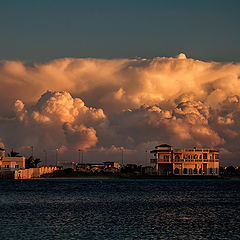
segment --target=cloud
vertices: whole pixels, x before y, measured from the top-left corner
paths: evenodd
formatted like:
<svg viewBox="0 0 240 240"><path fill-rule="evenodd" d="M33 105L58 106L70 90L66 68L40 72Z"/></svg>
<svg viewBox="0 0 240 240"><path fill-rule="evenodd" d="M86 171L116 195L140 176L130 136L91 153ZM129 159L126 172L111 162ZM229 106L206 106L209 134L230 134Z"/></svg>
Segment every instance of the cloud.
<svg viewBox="0 0 240 240"><path fill-rule="evenodd" d="M96 145L98 139L96 135L96 130L93 128L99 129L103 128L106 117L102 109L97 109L85 106L84 102L79 98L74 98L67 92L58 92L48 91L43 94L36 104L30 107L26 107L20 100L17 100L14 105L14 109L16 114L15 124L22 126L22 129L25 129L24 133L25 141L32 141L33 128L35 131L36 140L35 144L40 145L48 145L52 146L56 145L66 145L67 148L80 149L84 150ZM17 137L22 137L20 132Z"/></svg>
<svg viewBox="0 0 240 240"><path fill-rule="evenodd" d="M65 152L74 149L90 150L95 148L104 149L109 153L121 147L135 151L135 159L140 157L136 154L148 146L164 142L182 147L195 146L211 147L224 149L223 153L229 161L238 161L238 149L240 118L240 63L230 63L208 62L188 58L182 53L175 57L158 57L151 59L118 59L114 60L98 59L78 59L66 58L40 64L27 65L22 62L12 61L1 61L0 66L0 102L0 136L5 145L21 147L29 145L36 145L42 148L50 146L55 149L61 146L67 147Z"/></svg>

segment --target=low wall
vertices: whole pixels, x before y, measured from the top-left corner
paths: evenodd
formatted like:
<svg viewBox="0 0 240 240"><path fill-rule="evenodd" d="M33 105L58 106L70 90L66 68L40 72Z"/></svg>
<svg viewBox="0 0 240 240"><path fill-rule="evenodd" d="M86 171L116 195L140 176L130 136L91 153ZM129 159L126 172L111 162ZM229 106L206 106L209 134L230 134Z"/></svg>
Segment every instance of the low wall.
<svg viewBox="0 0 240 240"><path fill-rule="evenodd" d="M18 170L14 172L14 179L27 179L38 178L42 175L44 174L51 173L57 170L59 168L55 167L43 166L44 167L34 168L26 169L22 170Z"/></svg>

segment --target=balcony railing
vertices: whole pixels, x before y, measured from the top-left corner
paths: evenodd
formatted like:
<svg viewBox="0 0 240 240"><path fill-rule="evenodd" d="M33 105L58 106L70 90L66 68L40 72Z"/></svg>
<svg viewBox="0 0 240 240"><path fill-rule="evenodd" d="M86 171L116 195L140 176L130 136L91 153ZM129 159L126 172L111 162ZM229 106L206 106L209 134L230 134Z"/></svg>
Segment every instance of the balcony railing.
<svg viewBox="0 0 240 240"><path fill-rule="evenodd" d="M156 163L154 164L159 163L185 163L183 162L188 163L196 163L211 162L217 162L220 160L206 159L172 159L174 160L168 159L170 160L164 159L151 159L150 162L152 163Z"/></svg>

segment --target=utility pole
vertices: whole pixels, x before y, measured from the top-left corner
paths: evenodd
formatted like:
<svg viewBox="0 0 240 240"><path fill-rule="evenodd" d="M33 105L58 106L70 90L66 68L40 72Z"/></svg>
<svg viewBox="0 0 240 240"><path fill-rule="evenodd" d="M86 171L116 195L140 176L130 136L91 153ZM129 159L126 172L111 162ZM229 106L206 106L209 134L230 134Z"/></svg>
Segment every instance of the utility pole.
<svg viewBox="0 0 240 240"><path fill-rule="evenodd" d="M47 165L47 152L48 151L44 150L43 151L45 155L44 165Z"/></svg>
<svg viewBox="0 0 240 240"><path fill-rule="evenodd" d="M145 157L146 163L148 163L147 159L147 155L148 151L147 150L145 151L146 155Z"/></svg>
<svg viewBox="0 0 240 240"><path fill-rule="evenodd" d="M34 158L33 153L33 151L34 147L32 145L31 147L31 152L32 158Z"/></svg>
<svg viewBox="0 0 240 240"><path fill-rule="evenodd" d="M122 167L123 165L123 147L121 148L122 154Z"/></svg>

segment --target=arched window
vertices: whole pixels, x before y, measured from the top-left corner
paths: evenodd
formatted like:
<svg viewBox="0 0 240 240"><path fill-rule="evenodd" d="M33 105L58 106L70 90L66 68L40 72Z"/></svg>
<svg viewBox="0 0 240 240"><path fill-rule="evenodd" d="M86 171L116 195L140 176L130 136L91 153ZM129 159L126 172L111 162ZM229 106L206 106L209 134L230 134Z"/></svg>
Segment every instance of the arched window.
<svg viewBox="0 0 240 240"><path fill-rule="evenodd" d="M197 168L194 168L194 174L197 174L198 172Z"/></svg>
<svg viewBox="0 0 240 240"><path fill-rule="evenodd" d="M175 168L174 171L175 174L179 174L179 169L177 168Z"/></svg>
<svg viewBox="0 0 240 240"><path fill-rule="evenodd" d="M210 174L213 174L213 168L208 169L210 170Z"/></svg>
<svg viewBox="0 0 240 240"><path fill-rule="evenodd" d="M192 175L192 171L193 172L191 168L189 170L189 174Z"/></svg>
<svg viewBox="0 0 240 240"><path fill-rule="evenodd" d="M194 155L194 159L198 159L198 155L196 155L198 154Z"/></svg>
<svg viewBox="0 0 240 240"><path fill-rule="evenodd" d="M199 169L199 174L202 174L202 168Z"/></svg>
<svg viewBox="0 0 240 240"><path fill-rule="evenodd" d="M184 168L183 171L184 174L187 174L187 168Z"/></svg>

